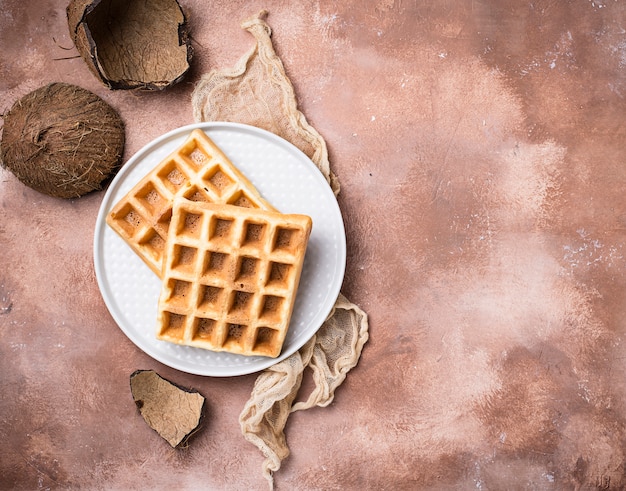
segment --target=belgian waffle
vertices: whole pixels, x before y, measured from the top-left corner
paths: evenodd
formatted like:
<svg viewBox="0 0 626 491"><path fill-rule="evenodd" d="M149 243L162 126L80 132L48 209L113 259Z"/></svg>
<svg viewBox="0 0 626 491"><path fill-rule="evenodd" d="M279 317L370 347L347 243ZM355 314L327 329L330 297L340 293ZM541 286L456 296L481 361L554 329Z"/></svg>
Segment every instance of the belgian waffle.
<svg viewBox="0 0 626 491"><path fill-rule="evenodd" d="M182 145L161 162L127 193L113 208L106 218L107 224L123 238L130 246L157 275L161 276L163 254L172 213L172 203L175 197L181 196L193 201L225 203L241 207L275 210L260 194L253 185L203 131L195 129Z"/></svg>
<svg viewBox="0 0 626 491"><path fill-rule="evenodd" d="M159 300L157 338L179 344L246 355L258 355L276 357L280 354L289 325L312 225L311 218L305 215L289 214L257 209L244 209L235 206L191 201L175 198L163 268L162 288Z"/></svg>

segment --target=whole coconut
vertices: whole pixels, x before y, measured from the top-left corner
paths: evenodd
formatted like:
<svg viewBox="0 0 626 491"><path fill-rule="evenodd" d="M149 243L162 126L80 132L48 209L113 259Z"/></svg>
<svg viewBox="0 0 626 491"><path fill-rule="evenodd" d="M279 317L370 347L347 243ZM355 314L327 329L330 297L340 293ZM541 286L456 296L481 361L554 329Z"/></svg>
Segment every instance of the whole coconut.
<svg viewBox="0 0 626 491"><path fill-rule="evenodd" d="M124 124L115 110L95 94L74 85L62 83L52 83L28 94L16 102L8 113L4 115L4 124L0 150L1 164L26 185L42 193L61 198L75 198L99 189L120 168L125 140Z"/></svg>
<svg viewBox="0 0 626 491"><path fill-rule="evenodd" d="M189 69L192 52L185 16L177 0L72 0L67 7L69 31L76 47L90 69L99 80L111 89L163 89L180 81Z"/></svg>

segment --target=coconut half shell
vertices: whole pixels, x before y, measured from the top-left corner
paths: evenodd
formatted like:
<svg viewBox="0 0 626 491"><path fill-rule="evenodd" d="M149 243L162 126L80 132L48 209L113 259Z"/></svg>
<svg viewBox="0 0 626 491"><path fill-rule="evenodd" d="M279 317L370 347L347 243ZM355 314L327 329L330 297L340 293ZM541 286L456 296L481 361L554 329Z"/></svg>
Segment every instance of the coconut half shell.
<svg viewBox="0 0 626 491"><path fill-rule="evenodd" d="M67 15L70 34L78 51L96 77L110 89L136 89L159 90L178 83L189 70L192 53L186 18L177 0L72 0L67 7Z"/></svg>
<svg viewBox="0 0 626 491"><path fill-rule="evenodd" d="M76 198L93 191L102 189L103 184L116 173L121 164L125 140L124 124L117 112L103 100L91 92L76 86L64 83L52 83L29 93L16 102L4 117L4 124L0 146L1 163L26 185L48 195L63 198Z"/></svg>

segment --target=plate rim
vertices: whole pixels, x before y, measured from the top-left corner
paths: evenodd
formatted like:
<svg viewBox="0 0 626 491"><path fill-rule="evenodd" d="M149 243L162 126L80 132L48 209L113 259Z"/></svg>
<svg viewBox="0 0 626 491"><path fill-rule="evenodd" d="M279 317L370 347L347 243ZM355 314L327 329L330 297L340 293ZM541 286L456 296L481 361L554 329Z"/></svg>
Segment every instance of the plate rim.
<svg viewBox="0 0 626 491"><path fill-rule="evenodd" d="M100 204L94 228L93 249L93 263L99 291L107 309L116 325L133 344L152 359L164 365L182 372L196 375L220 378L240 376L259 372L283 361L301 348L318 332L331 312L340 294L345 274L347 259L347 243L343 215L335 196L323 173L304 152L287 140L267 130L255 126L242 123L219 121L210 121L184 125L171 130L155 138L144 145L127 160L107 186ZM182 366L174 361L166 360L148 346L146 346L123 324L109 304L109 300L104 292L111 287L104 280L103 256L100 252L104 245L104 232L106 228L106 216L113 205L112 196L125 178L153 148L159 148L165 141L177 138L195 129L200 129L204 131L217 130L221 128L250 132L271 140L277 144L285 146L299 157L298 161L307 162L325 184L333 197L339 214L340 236L339 244L341 259L337 266L335 291L331 291L333 301L324 313L324 320L307 335L288 350L284 351L276 358L268 358L261 363L242 364L237 366L238 370L222 371L196 369Z"/></svg>

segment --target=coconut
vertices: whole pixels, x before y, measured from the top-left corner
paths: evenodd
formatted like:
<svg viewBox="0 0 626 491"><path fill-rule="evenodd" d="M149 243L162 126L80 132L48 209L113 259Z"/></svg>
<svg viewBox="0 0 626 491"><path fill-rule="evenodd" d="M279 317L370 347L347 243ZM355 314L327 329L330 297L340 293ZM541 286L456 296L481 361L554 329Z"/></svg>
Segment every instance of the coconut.
<svg viewBox="0 0 626 491"><path fill-rule="evenodd" d="M96 77L111 89L162 89L179 82L189 70L192 53L186 18L177 0L72 0L67 8L68 23L71 36L78 51Z"/></svg>
<svg viewBox="0 0 626 491"><path fill-rule="evenodd" d="M33 91L16 102L5 116L0 151L1 165L9 170L22 182L35 190L55 197L74 198L102 188L103 184L118 170L121 163L125 139L124 124L117 112L97 95L74 85L62 83L53 83Z"/></svg>
<svg viewBox="0 0 626 491"><path fill-rule="evenodd" d="M153 370L137 370L131 374L130 379L131 392L136 405L141 415L149 426L153 429L173 447L185 447L191 436L198 431L204 421L206 400L197 390L182 387L162 377Z"/></svg>

